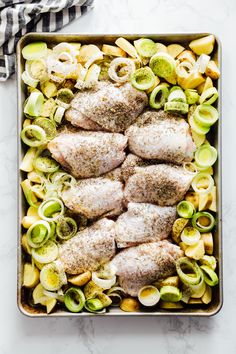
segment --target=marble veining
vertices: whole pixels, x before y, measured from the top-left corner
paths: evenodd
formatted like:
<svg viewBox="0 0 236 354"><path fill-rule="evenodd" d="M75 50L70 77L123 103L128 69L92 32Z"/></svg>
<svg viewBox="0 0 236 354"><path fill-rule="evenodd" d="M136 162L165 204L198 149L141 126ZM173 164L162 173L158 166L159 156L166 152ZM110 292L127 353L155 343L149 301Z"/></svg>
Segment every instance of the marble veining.
<svg viewBox="0 0 236 354"><path fill-rule="evenodd" d="M95 9L82 18L63 29L64 33L74 32L93 33L137 32L141 33L190 32L212 32L219 36L223 46L223 113L221 118L223 122L223 178L224 274L224 306L220 313L212 318L111 318L54 319L29 319L20 314L16 305L16 178L16 82L14 76L6 83L0 83L0 113L1 117L0 140L0 249L0 277L1 281L0 302L1 307L0 328L0 354L29 354L73 353L88 354L152 353L165 354L193 354L202 353L209 354L236 353L235 321L236 311L236 298L235 294L236 284L235 256L236 252L236 171L235 156L236 146L235 131L236 125L235 76L235 64L236 50L234 37L236 17L236 0L200 0L196 1L184 0L96 0Z"/></svg>

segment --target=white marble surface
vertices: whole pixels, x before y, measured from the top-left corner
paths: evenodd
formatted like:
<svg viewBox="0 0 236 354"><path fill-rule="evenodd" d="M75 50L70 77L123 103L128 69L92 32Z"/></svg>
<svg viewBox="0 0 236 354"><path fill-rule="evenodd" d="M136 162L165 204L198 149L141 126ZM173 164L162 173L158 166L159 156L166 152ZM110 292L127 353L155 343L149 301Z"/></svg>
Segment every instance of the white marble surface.
<svg viewBox="0 0 236 354"><path fill-rule="evenodd" d="M236 256L236 190L235 186L236 176L235 154L236 148L235 130L236 126L235 73L235 59L236 55L235 42L236 4L235 0L105 0L96 0L95 9L83 18L67 27L63 32L90 32L94 33L131 32L147 33L208 31L218 35L223 45L223 116L223 181L224 239L224 286L225 296L223 309L217 316L209 319L205 318L107 318L81 319L30 319L22 316L16 306L16 147L16 82L14 78L5 83L0 83L0 111L1 115L0 140L0 229L0 277L1 281L0 300L0 354L24 353L45 354L57 353L108 354L153 352L163 354L225 353L230 354L236 353L235 319L236 313L236 272L235 268Z"/></svg>

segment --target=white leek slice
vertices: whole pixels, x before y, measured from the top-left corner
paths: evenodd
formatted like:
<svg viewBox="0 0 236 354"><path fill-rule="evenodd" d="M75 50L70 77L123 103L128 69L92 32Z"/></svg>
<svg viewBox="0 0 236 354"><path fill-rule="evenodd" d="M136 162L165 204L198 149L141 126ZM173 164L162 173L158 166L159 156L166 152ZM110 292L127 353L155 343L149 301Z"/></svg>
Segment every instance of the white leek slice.
<svg viewBox="0 0 236 354"><path fill-rule="evenodd" d="M85 63L84 68L87 70L90 66L96 62L96 61L104 59L103 58L103 54L101 51L94 54L94 55L90 57L88 61Z"/></svg>
<svg viewBox="0 0 236 354"><path fill-rule="evenodd" d="M25 71L23 72L21 77L24 83L29 86L32 87L36 88L38 84L39 81L30 76L30 75Z"/></svg>
<svg viewBox="0 0 236 354"><path fill-rule="evenodd" d="M55 242L54 242L50 240L48 242L41 247L39 248L33 248L32 251L32 256L37 262L42 263L49 263L55 261L58 256L58 247Z"/></svg>
<svg viewBox="0 0 236 354"><path fill-rule="evenodd" d="M135 70L135 66L134 62L130 59L126 58L116 58L114 59L113 59L108 70L108 74L110 78L114 81L119 83L123 83L129 80L130 76ZM125 74L121 76L119 76L119 72L118 69L122 68L125 67Z"/></svg>
<svg viewBox="0 0 236 354"><path fill-rule="evenodd" d="M29 60L34 60L46 57L47 53L47 44L44 42L36 42L26 45L22 50L22 55L24 59Z"/></svg>
<svg viewBox="0 0 236 354"><path fill-rule="evenodd" d="M211 58L209 58L211 57L205 54L201 54L195 63L193 67L193 71L197 71L203 74L205 73L206 69Z"/></svg>
<svg viewBox="0 0 236 354"><path fill-rule="evenodd" d="M199 100L200 104L206 104L210 105L214 103L218 98L219 95L217 89L214 87L210 87L212 88L209 88L202 93Z"/></svg>
<svg viewBox="0 0 236 354"><path fill-rule="evenodd" d="M48 264L43 267L40 273L40 281L44 288L45 289L49 291L55 291L60 289L62 285L63 285L67 283L66 279L66 275L62 267L59 262L54 262L49 264ZM48 297L48 292L47 295Z"/></svg>
<svg viewBox="0 0 236 354"><path fill-rule="evenodd" d="M212 146L208 144L203 144L196 150L195 155L195 161L198 167L199 166L201 168L207 168L211 166L216 162L217 158L217 150Z"/></svg>
<svg viewBox="0 0 236 354"><path fill-rule="evenodd" d="M192 187L194 191L200 194L203 193L210 193L212 189L214 186L214 181L211 175L207 173L201 172L194 177L192 183Z"/></svg>
<svg viewBox="0 0 236 354"><path fill-rule="evenodd" d="M34 157L35 159L37 149L32 147L28 149L20 165L20 170L24 171L25 172L29 172L33 171L34 165L33 167Z"/></svg>
<svg viewBox="0 0 236 354"><path fill-rule="evenodd" d="M46 200L39 206L38 213L38 215L44 220L50 222L58 220L64 213L64 205L62 201L58 198L50 198Z"/></svg>
<svg viewBox="0 0 236 354"><path fill-rule="evenodd" d="M139 301L142 305L147 306L147 307L156 305L159 302L160 298L160 293L158 289L154 286L150 285L148 285L141 288L138 293L138 297Z"/></svg>
<svg viewBox="0 0 236 354"><path fill-rule="evenodd" d="M183 90L181 89L177 89L172 91L171 91L168 97L168 102L176 101L177 102L182 102L186 103L186 96Z"/></svg>
<svg viewBox="0 0 236 354"><path fill-rule="evenodd" d="M42 93L38 91L33 91L28 98L24 108L24 113L29 115L33 117L35 117L39 116L44 102L44 98Z"/></svg>
<svg viewBox="0 0 236 354"><path fill-rule="evenodd" d="M200 232L194 228L192 227L188 227L184 228L181 234L181 239L185 244L190 246L195 244L200 240L201 236Z"/></svg>

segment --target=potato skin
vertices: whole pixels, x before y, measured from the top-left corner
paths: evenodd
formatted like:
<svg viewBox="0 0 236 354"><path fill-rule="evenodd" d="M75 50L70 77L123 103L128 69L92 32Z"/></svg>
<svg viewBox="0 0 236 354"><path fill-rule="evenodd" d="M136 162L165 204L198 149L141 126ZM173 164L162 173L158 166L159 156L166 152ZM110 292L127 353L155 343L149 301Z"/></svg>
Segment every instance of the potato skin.
<svg viewBox="0 0 236 354"><path fill-rule="evenodd" d="M139 311L140 307L139 301L135 299L130 297L131 298L127 298L123 299L120 305L121 310L127 312L135 312Z"/></svg>

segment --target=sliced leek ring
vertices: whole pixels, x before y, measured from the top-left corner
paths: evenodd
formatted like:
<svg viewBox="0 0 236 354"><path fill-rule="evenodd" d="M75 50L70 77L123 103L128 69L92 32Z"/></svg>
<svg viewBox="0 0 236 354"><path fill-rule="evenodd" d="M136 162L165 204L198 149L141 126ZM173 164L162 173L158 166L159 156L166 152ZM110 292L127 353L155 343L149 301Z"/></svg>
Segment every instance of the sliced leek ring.
<svg viewBox="0 0 236 354"><path fill-rule="evenodd" d="M65 107L60 106L56 106L53 112L52 118L57 124L61 124L62 120L64 116L65 110L66 110Z"/></svg>
<svg viewBox="0 0 236 354"><path fill-rule="evenodd" d="M197 103L199 99L199 95L197 91L198 90L192 89L186 89L185 92L186 99L188 104L193 105L191 104L195 104Z"/></svg>
<svg viewBox="0 0 236 354"><path fill-rule="evenodd" d="M39 82L39 81L33 78L25 71L24 71L21 76L23 82L27 85L31 87L36 88Z"/></svg>
<svg viewBox="0 0 236 354"><path fill-rule="evenodd" d="M85 297L81 289L80 289L76 287L70 287L66 292L64 296L64 302L67 309L71 312L77 313L81 311L82 311L83 308L85 304Z"/></svg>
<svg viewBox="0 0 236 354"><path fill-rule="evenodd" d="M191 115L189 119L189 123L192 130L196 133L200 135L204 135L208 133L210 129L210 127L201 125L201 124L196 122L196 120L195 120L193 115Z"/></svg>
<svg viewBox="0 0 236 354"><path fill-rule="evenodd" d="M181 239L185 244L190 246L195 244L200 240L201 236L199 231L193 227L185 227L182 232L181 235Z"/></svg>
<svg viewBox="0 0 236 354"><path fill-rule="evenodd" d="M177 273L179 276L182 282L187 285L194 285L199 284L199 283L201 279L201 272L199 267L196 261L192 260L191 260L187 257L180 257L176 262L176 267ZM186 273L182 270L187 267L188 268L188 272ZM188 273L191 271L191 274Z"/></svg>
<svg viewBox="0 0 236 354"><path fill-rule="evenodd" d="M212 189L214 186L214 181L212 177L209 173L201 172L200 172L193 178L192 183L192 187L195 192L200 194L203 193L210 193Z"/></svg>
<svg viewBox="0 0 236 354"><path fill-rule="evenodd" d="M170 93L168 97L168 102L176 101L177 102L182 102L186 103L186 97L184 91L180 88L178 89L177 89L170 91Z"/></svg>
<svg viewBox="0 0 236 354"><path fill-rule="evenodd" d="M216 162L217 158L217 150L212 146L208 144L203 144L196 150L195 155L195 161L198 167L199 166L201 168L207 168L211 166Z"/></svg>
<svg viewBox="0 0 236 354"><path fill-rule="evenodd" d="M173 286L164 286L160 288L160 297L162 301L172 302L176 302L180 301L182 297L182 293L181 292L177 287Z"/></svg>
<svg viewBox="0 0 236 354"><path fill-rule="evenodd" d="M164 106L164 111L169 112L171 112L183 114L187 114L189 109L189 105L187 103L181 102L171 101L173 102L166 102Z"/></svg>
<svg viewBox="0 0 236 354"><path fill-rule="evenodd" d="M45 131L41 127L34 125L28 125L22 129L21 134L21 140L27 145L31 147L37 147L42 145L46 143L47 139L46 140L46 135Z"/></svg>
<svg viewBox="0 0 236 354"><path fill-rule="evenodd" d="M197 229L199 232L203 233L207 233L211 231L214 228L215 224L215 219L213 215L208 212L202 211L204 212L198 212L194 215L192 219L192 223L193 227Z"/></svg>
<svg viewBox="0 0 236 354"><path fill-rule="evenodd" d="M84 306L87 311L94 313L101 313L102 310L102 314L104 311L105 313L104 308L102 301L97 298L93 298L95 299L90 299L86 300L85 305L86 306Z"/></svg>
<svg viewBox="0 0 236 354"><path fill-rule="evenodd" d="M32 117L36 117L40 115L41 110L43 106L44 100L43 94L39 91L32 91L25 104L24 109L24 113Z"/></svg>
<svg viewBox="0 0 236 354"><path fill-rule="evenodd" d="M217 265L217 261L215 257L214 256L204 255L199 261L201 265L206 265L213 269L214 270L215 270Z"/></svg>
<svg viewBox="0 0 236 354"><path fill-rule="evenodd" d="M169 91L167 85L163 84L159 84L161 85L157 85L151 93L149 101L150 106L153 108L158 109L164 106L164 105L167 100L169 93Z"/></svg>
<svg viewBox="0 0 236 354"><path fill-rule="evenodd" d="M178 79L184 79L188 77L193 67L193 66L190 62L186 61L183 61L179 63L176 67L176 73L178 77Z"/></svg>
<svg viewBox="0 0 236 354"><path fill-rule="evenodd" d="M156 75L160 77L165 78L171 77L175 74L176 70L176 65L175 61L172 56L167 53L159 52L152 56L149 63L150 67L154 73Z"/></svg>
<svg viewBox="0 0 236 354"><path fill-rule="evenodd" d="M56 226L56 231L57 235L59 238L60 239L64 241L64 240L68 240L73 237L74 237L77 231L77 224L75 220L69 217L63 217L59 219Z"/></svg>
<svg viewBox="0 0 236 354"><path fill-rule="evenodd" d="M155 42L150 39L146 38L141 38L139 39L134 41L134 45L138 53L141 57L147 58L151 58L157 51L157 47Z"/></svg>
<svg viewBox="0 0 236 354"><path fill-rule="evenodd" d="M203 274L201 275L201 279L199 283L200 284L193 285L189 285L189 286L191 293L191 297L194 298L201 298L205 292L206 288L206 284L204 280Z"/></svg>
<svg viewBox="0 0 236 354"><path fill-rule="evenodd" d="M27 242L30 247L37 248L42 247L48 240L49 239L51 230L50 225L47 221L41 220L39 221L37 221L29 227L29 228L26 235L27 239Z"/></svg>
<svg viewBox="0 0 236 354"><path fill-rule="evenodd" d="M49 263L55 261L58 256L58 247L54 241L48 240L42 247L36 248L32 248L32 256L37 262L42 263Z"/></svg>
<svg viewBox="0 0 236 354"><path fill-rule="evenodd" d="M193 67L193 71L197 71L201 73L202 74L204 74L208 65L209 62L211 58L209 58L211 57L205 54L201 54L195 63Z"/></svg>
<svg viewBox="0 0 236 354"><path fill-rule="evenodd" d="M196 110L195 110L193 115L194 119L195 122L203 127L209 128L210 127L214 124L215 124L219 117L219 113L218 112L215 108L208 104L202 104L198 106L197 106Z"/></svg>
<svg viewBox="0 0 236 354"><path fill-rule="evenodd" d="M25 180L21 182L21 186L26 200L30 206L35 207L36 207L37 209L38 201L35 195L32 190L32 187L31 183L29 179L25 179Z"/></svg>
<svg viewBox="0 0 236 354"><path fill-rule="evenodd" d="M41 81L45 81L48 77L47 73L47 69L45 61L41 59L38 59L34 60L27 60L25 64L25 69L28 75L29 76L36 80Z"/></svg>
<svg viewBox="0 0 236 354"><path fill-rule="evenodd" d="M35 60L40 59L47 56L47 44L44 42L35 42L27 45L22 49L22 55L24 59L29 60Z"/></svg>
<svg viewBox="0 0 236 354"><path fill-rule="evenodd" d="M59 262L54 262L44 265L40 273L40 281L45 290L52 291L54 291L59 290L62 286L62 285L66 284L66 275L64 271Z"/></svg>
<svg viewBox="0 0 236 354"><path fill-rule="evenodd" d="M151 69L148 67L145 67L138 69L133 72L130 77L131 82L133 86L139 90L147 90L151 88L154 85L155 81L155 76Z"/></svg>
<svg viewBox="0 0 236 354"><path fill-rule="evenodd" d="M177 206L177 211L178 215L182 218L186 218L187 219L192 218L192 217L195 212L195 208L193 204L191 202L187 201L184 200L184 201L179 202Z"/></svg>
<svg viewBox="0 0 236 354"><path fill-rule="evenodd" d="M49 221L49 222L58 220L64 213L64 205L62 201L58 198L50 198L46 200L39 206L38 212L39 216L44 220Z"/></svg>
<svg viewBox="0 0 236 354"><path fill-rule="evenodd" d="M216 286L218 283L219 282L218 277L214 270L206 265L199 266L203 272L203 276L206 283L210 286Z"/></svg>
<svg viewBox="0 0 236 354"><path fill-rule="evenodd" d="M46 173L52 173L58 171L59 167L60 167L58 163L52 158L49 156L44 156L40 155L36 157L34 161L34 166L36 170Z"/></svg>
<svg viewBox="0 0 236 354"><path fill-rule="evenodd" d="M219 95L217 89L215 87L211 87L204 91L201 95L199 101L200 104L206 104L210 105L212 104L218 99Z"/></svg>
<svg viewBox="0 0 236 354"><path fill-rule="evenodd" d="M133 61L133 60L126 58L116 58L114 59L113 59L108 70L108 74L110 78L114 81L118 83L123 83L129 80L130 76L135 70L135 65ZM122 73L124 73L122 76L118 76L122 68Z"/></svg>
<svg viewBox="0 0 236 354"><path fill-rule="evenodd" d="M101 288L106 290L111 288L116 282L116 277L115 273L116 271L109 262L94 272L92 272L92 280L95 284Z"/></svg>
<svg viewBox="0 0 236 354"><path fill-rule="evenodd" d="M139 302L143 305L148 307L156 305L159 302L160 298L160 293L158 289L155 286L149 285L143 287L139 290L138 295Z"/></svg>
<svg viewBox="0 0 236 354"><path fill-rule="evenodd" d="M197 165L195 163L191 162L184 162L183 165L183 167L185 170L186 171L193 174L194 175L196 175L198 173L199 169Z"/></svg>
<svg viewBox="0 0 236 354"><path fill-rule="evenodd" d="M56 129L56 125L55 122L50 119L42 117L38 118L37 118L33 121L33 125L34 124L40 127L45 131L46 137L47 140L51 140L55 137L57 133Z"/></svg>

